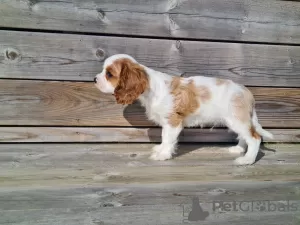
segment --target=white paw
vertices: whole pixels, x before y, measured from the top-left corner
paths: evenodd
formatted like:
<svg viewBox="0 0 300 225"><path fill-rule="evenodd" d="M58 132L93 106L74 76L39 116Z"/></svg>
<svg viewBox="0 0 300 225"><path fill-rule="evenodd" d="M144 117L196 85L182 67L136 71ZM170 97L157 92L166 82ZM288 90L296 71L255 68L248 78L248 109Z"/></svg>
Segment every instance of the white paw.
<svg viewBox="0 0 300 225"><path fill-rule="evenodd" d="M244 153L245 152L245 148L244 150L241 146L235 146L231 147L228 149L230 153L239 154Z"/></svg>
<svg viewBox="0 0 300 225"><path fill-rule="evenodd" d="M150 157L150 159L158 161L162 161L167 160L172 158L172 153L166 151L163 151L159 152L153 152Z"/></svg>
<svg viewBox="0 0 300 225"><path fill-rule="evenodd" d="M161 144L159 145L155 145L152 149L153 153L159 152L162 151L163 147Z"/></svg>
<svg viewBox="0 0 300 225"><path fill-rule="evenodd" d="M254 163L255 161L255 159L248 157L243 156L241 157L237 157L239 158L235 159L234 164L237 165L250 165Z"/></svg>

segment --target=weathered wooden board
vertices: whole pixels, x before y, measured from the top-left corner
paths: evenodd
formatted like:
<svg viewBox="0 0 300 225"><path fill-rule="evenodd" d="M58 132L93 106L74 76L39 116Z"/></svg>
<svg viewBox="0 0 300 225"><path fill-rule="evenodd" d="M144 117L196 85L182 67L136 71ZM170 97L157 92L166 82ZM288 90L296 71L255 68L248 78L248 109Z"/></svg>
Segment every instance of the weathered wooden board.
<svg viewBox="0 0 300 225"><path fill-rule="evenodd" d="M183 185L163 183L154 187L150 186L90 187L59 189L36 189L18 190L12 188L0 190L0 224L26 224L61 225L76 225L131 224L135 225L146 224L153 225L167 224L171 225L188 223L193 224L220 224L247 225L255 223L259 225L274 224L280 225L285 224L298 225L299 213L299 201L300 197L299 190L299 182L247 182L223 183L191 183ZM193 223L188 221L188 215L192 208L192 201L195 197L199 199L199 204L203 210L210 213L203 221L198 221ZM226 213L213 208L222 202L231 205L237 203L236 211L228 209ZM295 211L287 209L283 212L278 210L279 204L296 204ZM265 205L265 211L259 211ZM246 210L249 205L251 210Z"/></svg>
<svg viewBox="0 0 300 225"><path fill-rule="evenodd" d="M234 166L233 161L238 155L229 153L227 147L232 145L179 145L178 154L174 159L165 161L154 161L149 159L151 152L152 144L79 144L9 144L0 144L0 179L2 188L12 187L16 188L61 187L89 185L99 185L150 184L180 182L239 181L245 180L262 181L300 181L300 171L299 167L300 157L299 144L266 144L255 165L244 167Z"/></svg>
<svg viewBox="0 0 300 225"><path fill-rule="evenodd" d="M185 145L179 147L180 155L174 159L163 162L155 162L148 159L152 145L148 144L104 144L100 145L88 144L47 144L0 144L0 224L13 224L76 225L89 224L93 225L114 224L131 224L135 225L146 224L164 224L168 225L181 224L188 221L188 215L192 208L192 198L197 197L203 210L208 212L209 216L203 221L197 221L203 224L231 224L235 225L266 224L285 224L298 225L300 206L300 191L299 168L300 156L299 145L285 144L269 144L265 146L270 150L265 152L265 156L253 166L243 167L232 166L232 160L235 156L228 153L225 145L217 145L210 147L203 145ZM236 210L225 211L214 210L213 205L221 202L231 204L248 202L255 209L250 211ZM260 210L264 203L267 208L270 200L276 208L284 204L295 204L297 210Z"/></svg>
<svg viewBox="0 0 300 225"><path fill-rule="evenodd" d="M300 199L299 186L300 182L289 182L275 181L269 182L247 181L242 181L234 183L230 182L197 182L177 183L145 184L132 184L108 186L99 184L95 185L87 185L83 187L58 187L35 188L37 187L19 188L12 187L10 188L0 187L0 199L3 204L0 205L0 210L31 210L55 208L60 209L71 207L75 208L96 207L107 207L128 206L141 205L139 206L151 205L186 204L191 203L191 198L197 196L202 203L206 202L221 201L254 201L259 199L263 201L268 200L278 201L287 199L296 201ZM20 199L26 195L26 198Z"/></svg>
<svg viewBox="0 0 300 225"><path fill-rule="evenodd" d="M161 142L161 128L152 128L108 127L97 128L93 127L89 128L85 127L0 127L0 142L9 143L39 142L46 143L57 142L55 143L74 142L119 142L133 143L136 142L142 143L153 142ZM201 142L207 143L211 142L215 143L222 142L236 142L237 135L225 129L184 129L179 136L179 142L194 142L192 143ZM300 129L268 129L274 136L273 140L266 138L263 139L264 142L286 142L295 143L300 142Z"/></svg>
<svg viewBox="0 0 300 225"><path fill-rule="evenodd" d="M92 83L74 82L56 82L17 80L0 80L0 100L1 104L0 111L0 125L29 125L52 126L155 126L146 117L144 110L139 104L135 104L127 106L116 104L114 96L102 94ZM282 128L300 128L300 88L276 88L250 87L257 101L256 106L259 120L263 126L267 127Z"/></svg>
<svg viewBox="0 0 300 225"><path fill-rule="evenodd" d="M35 79L92 81L96 74L102 70L103 59L113 54L124 53L134 56L139 62L151 68L177 76L183 74L187 76L200 75L227 78L246 85L273 87L271 86L300 87L300 46L288 46L256 45L244 44L164 40L129 38L107 37L100 37L84 35L52 34L23 32L1 31L0 36L0 78L12 78Z"/></svg>
<svg viewBox="0 0 300 225"><path fill-rule="evenodd" d="M193 222L188 221L188 216L192 208L191 203L184 205L177 204L163 205L147 205L143 206L139 205L135 206L113 207L100 207L96 204L92 207L75 208L71 207L60 209L53 208L55 209L15 210L0 211L0 220L1 224L6 225L16 224L23 225L39 224L46 225L102 225L106 224L113 225L126 224L139 225L143 224L152 225L166 225L199 224L216 225L220 224L229 225L250 225L254 223L258 225L272 224L276 225L280 225L284 224L289 225L299 225L299 211L285 211L281 212L277 209L276 212L260 212L258 209L253 212L220 212L212 213L211 211L210 217L205 218L205 221L199 221ZM213 204L209 203L207 204L203 203L202 206L208 213L207 209L211 209ZM275 201L276 207L280 207L282 205L282 201ZM296 205L300 203L299 201L294 201L290 203ZM183 215L183 210L187 211ZM287 205L287 201L283 201Z"/></svg>
<svg viewBox="0 0 300 225"><path fill-rule="evenodd" d="M103 0L89 0L85 1L77 0L52 1L32 0L2 0L0 8L1 19L0 26L4 27L42 29L66 31L89 32L112 34L168 37L202 39L213 39L260 42L300 43L300 36L299 15L300 7L298 2L294 1L250 0L241 1L237 0L228 0L224 1L214 0L191 0L187 1L181 0L124 0L115 1Z"/></svg>

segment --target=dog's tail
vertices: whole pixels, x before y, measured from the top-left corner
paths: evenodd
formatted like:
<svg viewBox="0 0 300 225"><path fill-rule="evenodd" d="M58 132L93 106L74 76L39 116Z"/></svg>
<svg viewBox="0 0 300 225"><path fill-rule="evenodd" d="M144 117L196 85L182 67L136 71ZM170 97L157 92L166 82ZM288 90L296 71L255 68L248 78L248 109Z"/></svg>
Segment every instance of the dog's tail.
<svg viewBox="0 0 300 225"><path fill-rule="evenodd" d="M257 116L255 109L253 109L252 122L253 125L257 133L258 133L262 136L267 138L272 139L274 138L273 134L268 131L264 130L260 124L259 124Z"/></svg>

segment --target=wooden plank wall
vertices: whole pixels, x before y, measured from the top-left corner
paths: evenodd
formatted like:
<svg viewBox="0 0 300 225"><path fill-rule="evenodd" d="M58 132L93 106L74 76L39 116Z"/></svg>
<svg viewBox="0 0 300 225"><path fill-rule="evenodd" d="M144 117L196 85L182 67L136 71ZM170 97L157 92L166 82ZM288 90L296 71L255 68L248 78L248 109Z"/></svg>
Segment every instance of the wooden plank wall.
<svg viewBox="0 0 300 225"><path fill-rule="evenodd" d="M275 134L275 142L300 142L300 38L299 1L249 0L244 1L232 0L191 0L187 1L177 0L136 0L132 1L80 0L49 1L37 0L2 0L0 7L0 142L155 142L160 141L160 130L145 117L143 108L137 103L125 107L116 104L113 97L102 94L94 87L92 80L97 73L101 71L104 59L112 54L121 53L130 54L142 63L150 67L173 75L184 76L204 75L230 79L248 86L256 98L258 115L261 124ZM181 142L235 142L235 135L226 131L222 126L211 131L207 128L201 129L185 129L180 138Z"/></svg>

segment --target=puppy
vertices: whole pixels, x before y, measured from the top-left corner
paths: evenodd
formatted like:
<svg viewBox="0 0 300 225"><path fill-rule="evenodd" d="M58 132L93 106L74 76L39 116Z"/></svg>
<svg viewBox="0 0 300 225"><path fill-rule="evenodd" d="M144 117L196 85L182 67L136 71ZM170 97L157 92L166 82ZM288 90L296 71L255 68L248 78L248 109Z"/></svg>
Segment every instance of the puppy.
<svg viewBox="0 0 300 225"><path fill-rule="evenodd" d="M94 81L97 88L104 93L114 94L118 104L130 104L138 99L145 108L147 117L154 122L162 127L162 143L154 147L150 158L154 160L164 160L171 159L176 149L178 137L184 127L202 126L205 124L223 124L233 131L238 134L239 141L237 145L229 148L229 151L233 153L245 153L245 143L248 147L246 154L235 159L235 165L249 165L255 162L260 146L262 136L272 139L273 135L262 128L258 121L255 109L255 101L253 96L247 88L230 80L199 76L184 78L169 75L149 68L137 62L133 57L123 54L117 54L106 59L104 63L103 71L95 77Z"/></svg>

